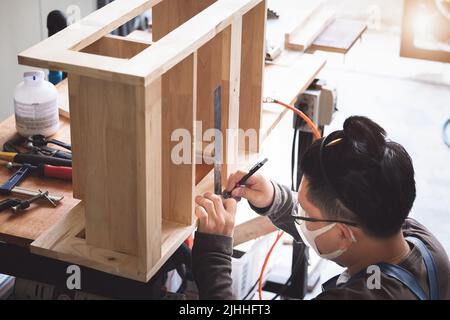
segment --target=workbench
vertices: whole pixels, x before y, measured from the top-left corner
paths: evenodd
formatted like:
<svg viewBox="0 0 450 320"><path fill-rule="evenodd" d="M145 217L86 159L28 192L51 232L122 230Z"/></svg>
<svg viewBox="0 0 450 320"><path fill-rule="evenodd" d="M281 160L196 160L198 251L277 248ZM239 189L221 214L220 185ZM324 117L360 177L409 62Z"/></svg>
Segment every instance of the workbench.
<svg viewBox="0 0 450 320"><path fill-rule="evenodd" d="M68 182L34 177L29 177L20 185L27 188L47 190L51 193L64 194L64 200L56 209L45 205L33 205L31 209L20 215L15 216L8 212L0 212L0 273L51 284L65 288L67 278L67 268L70 263L32 254L29 250L30 244L46 231L50 229L63 219L68 212L79 204L79 200L74 199L72 184ZM295 102L297 96L309 86L326 63L324 59L312 55L295 52L285 51L275 63L267 64L265 68L264 83L264 96L271 97L291 104ZM158 274L147 284L113 275L82 266L82 290L88 292L120 299L133 298L153 297L152 281L160 275ZM58 85L61 114L60 120L61 124L60 130L53 138L70 143L70 119L67 112L68 97L67 82L65 81ZM262 140L264 141L285 115L288 111L277 106L264 106L262 120ZM15 121L13 115L0 124L0 146L15 135ZM197 165L197 184L211 168L203 165ZM0 168L0 181L6 181L12 173L6 168ZM237 231L236 237L243 243L246 236ZM194 231L195 225L183 231L188 235ZM241 233L248 233L248 229L244 228Z"/></svg>

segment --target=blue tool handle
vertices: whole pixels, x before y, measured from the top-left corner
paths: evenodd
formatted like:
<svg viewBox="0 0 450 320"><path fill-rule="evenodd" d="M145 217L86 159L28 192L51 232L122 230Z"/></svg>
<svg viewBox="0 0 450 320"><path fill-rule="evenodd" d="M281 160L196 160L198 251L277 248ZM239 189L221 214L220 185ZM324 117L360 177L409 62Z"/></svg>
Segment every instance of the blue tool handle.
<svg viewBox="0 0 450 320"><path fill-rule="evenodd" d="M23 181L29 174L32 168L30 165L24 164L20 169L16 171L12 177L4 184L0 187L0 194L9 195L15 187Z"/></svg>

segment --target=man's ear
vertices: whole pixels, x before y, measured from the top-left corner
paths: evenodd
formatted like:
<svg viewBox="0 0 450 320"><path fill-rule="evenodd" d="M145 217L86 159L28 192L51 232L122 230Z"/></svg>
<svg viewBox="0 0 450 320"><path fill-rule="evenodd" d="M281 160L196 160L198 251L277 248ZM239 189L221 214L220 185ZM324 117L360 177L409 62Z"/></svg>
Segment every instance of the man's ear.
<svg viewBox="0 0 450 320"><path fill-rule="evenodd" d="M341 223L338 223L337 225L340 239L339 244L339 249L347 249L354 241L354 239L350 231L349 227Z"/></svg>

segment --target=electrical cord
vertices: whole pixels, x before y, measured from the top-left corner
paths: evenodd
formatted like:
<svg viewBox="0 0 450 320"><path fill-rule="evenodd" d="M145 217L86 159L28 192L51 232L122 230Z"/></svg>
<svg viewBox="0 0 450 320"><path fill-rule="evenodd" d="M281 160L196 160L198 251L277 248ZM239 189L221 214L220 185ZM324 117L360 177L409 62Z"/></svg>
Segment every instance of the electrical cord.
<svg viewBox="0 0 450 320"><path fill-rule="evenodd" d="M305 114L303 112L292 106L275 99L271 98L264 98L262 103L270 103L277 104L292 111L303 119L308 125L312 129L316 139L320 139L321 135L319 131L310 118ZM261 269L260 275L258 283L259 283L258 288L259 300L262 300L262 287L263 277L266 267L274 248L280 239L284 235L284 231L281 231L278 235L275 241L266 255L263 265Z"/></svg>

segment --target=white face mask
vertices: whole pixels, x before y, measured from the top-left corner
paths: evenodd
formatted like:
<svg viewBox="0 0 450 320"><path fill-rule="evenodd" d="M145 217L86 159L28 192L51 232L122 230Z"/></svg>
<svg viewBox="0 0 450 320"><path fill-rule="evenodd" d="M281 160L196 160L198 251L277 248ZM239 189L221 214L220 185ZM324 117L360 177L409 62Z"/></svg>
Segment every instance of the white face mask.
<svg viewBox="0 0 450 320"><path fill-rule="evenodd" d="M315 239L319 236L325 233L337 225L334 223L316 230L309 230L307 229L305 221L300 221L295 225L303 241L306 245L310 247L316 252L319 257L326 259L331 260L335 259L343 254L347 249L339 249L331 253L325 254L320 253L316 244ZM298 205L299 216L306 217L306 213L300 205ZM346 226L350 233L353 242L357 242L355 238L352 231Z"/></svg>

